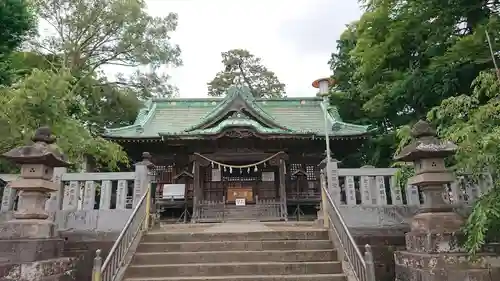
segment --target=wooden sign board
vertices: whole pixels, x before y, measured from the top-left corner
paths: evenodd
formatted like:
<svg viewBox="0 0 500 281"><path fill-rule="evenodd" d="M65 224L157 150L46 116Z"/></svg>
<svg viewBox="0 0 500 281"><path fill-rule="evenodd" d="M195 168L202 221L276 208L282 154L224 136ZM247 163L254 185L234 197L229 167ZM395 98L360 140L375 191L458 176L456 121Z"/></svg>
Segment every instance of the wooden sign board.
<svg viewBox="0 0 500 281"><path fill-rule="evenodd" d="M236 202L236 200L240 198L244 198L246 203L246 201L252 202L253 200L253 193L252 188L246 188L240 187L242 188L228 188L227 194L227 198L228 202Z"/></svg>
<svg viewBox="0 0 500 281"><path fill-rule="evenodd" d="M211 172L212 174L211 181L214 182L220 182L221 180L221 170L219 169L212 168Z"/></svg>
<svg viewBox="0 0 500 281"><path fill-rule="evenodd" d="M185 184L164 184L163 187L162 198L165 199L184 199L185 195Z"/></svg>
<svg viewBox="0 0 500 281"><path fill-rule="evenodd" d="M262 172L262 181L265 182L274 182L275 180L275 173L271 171L272 172Z"/></svg>

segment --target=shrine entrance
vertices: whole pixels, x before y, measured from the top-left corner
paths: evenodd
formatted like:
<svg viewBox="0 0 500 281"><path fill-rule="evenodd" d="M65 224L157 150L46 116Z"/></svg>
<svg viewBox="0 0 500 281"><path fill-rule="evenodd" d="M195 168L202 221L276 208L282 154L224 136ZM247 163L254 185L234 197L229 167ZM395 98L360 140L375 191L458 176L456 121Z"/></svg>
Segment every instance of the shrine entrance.
<svg viewBox="0 0 500 281"><path fill-rule="evenodd" d="M232 162L222 162L211 160L210 165L202 167L202 187L203 192L202 199L210 201L218 201L222 200L227 204L238 205L255 204L257 200L279 199L279 168L269 164L269 160L265 159L254 163L230 161Z"/></svg>
<svg viewBox="0 0 500 281"><path fill-rule="evenodd" d="M265 213L268 208L262 208L263 205L272 205L280 211L273 213L279 213L285 209L286 199L284 187L281 183L280 172L284 172L284 169L280 169L280 163L283 164L281 157L285 154L281 152L265 157L261 157L254 162L252 157L239 157L239 159L245 158L250 159L246 161L224 160L199 154L197 156L196 162L200 167L200 184L199 188L201 200L196 202L194 207L196 216L198 221L210 221L217 217L220 220L237 213L256 217L271 216ZM272 216L281 217L281 215L275 214Z"/></svg>

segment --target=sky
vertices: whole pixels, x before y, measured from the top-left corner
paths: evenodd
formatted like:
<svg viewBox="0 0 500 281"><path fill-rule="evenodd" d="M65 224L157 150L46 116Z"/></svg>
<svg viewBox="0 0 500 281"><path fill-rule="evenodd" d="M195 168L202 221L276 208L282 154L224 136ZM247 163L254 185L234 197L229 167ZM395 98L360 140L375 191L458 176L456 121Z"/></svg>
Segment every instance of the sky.
<svg viewBox="0 0 500 281"><path fill-rule="evenodd" d="M207 82L211 81L217 72L223 69L220 54L225 51L236 48L246 49L256 56L261 58L263 63L269 70L274 71L282 83L286 84L287 96L313 96L317 92L311 85L312 81L318 78L329 76L331 72L327 63L336 46L336 41L345 29L345 25L359 18L361 11L356 0L147 0L149 13L155 16L164 16L171 12L178 13L179 23L177 30L172 35L172 41L180 46L182 53L183 66L175 69L168 73L172 77L171 83L178 87L180 97L207 97Z"/></svg>

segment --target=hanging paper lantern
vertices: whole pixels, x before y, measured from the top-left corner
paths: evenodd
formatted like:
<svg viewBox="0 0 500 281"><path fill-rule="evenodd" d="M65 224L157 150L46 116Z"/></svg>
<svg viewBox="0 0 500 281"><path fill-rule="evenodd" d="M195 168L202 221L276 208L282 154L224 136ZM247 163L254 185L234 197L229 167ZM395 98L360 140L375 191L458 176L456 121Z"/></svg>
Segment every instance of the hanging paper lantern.
<svg viewBox="0 0 500 281"><path fill-rule="evenodd" d="M258 172L258 169L257 164L254 168L254 172Z"/></svg>
<svg viewBox="0 0 500 281"><path fill-rule="evenodd" d="M232 173L232 167L229 167L229 172Z"/></svg>
<svg viewBox="0 0 500 281"><path fill-rule="evenodd" d="M214 167L214 163L215 162L211 161L211 166L213 170Z"/></svg>
<svg viewBox="0 0 500 281"><path fill-rule="evenodd" d="M249 175L250 171L250 167L247 168L247 172Z"/></svg>

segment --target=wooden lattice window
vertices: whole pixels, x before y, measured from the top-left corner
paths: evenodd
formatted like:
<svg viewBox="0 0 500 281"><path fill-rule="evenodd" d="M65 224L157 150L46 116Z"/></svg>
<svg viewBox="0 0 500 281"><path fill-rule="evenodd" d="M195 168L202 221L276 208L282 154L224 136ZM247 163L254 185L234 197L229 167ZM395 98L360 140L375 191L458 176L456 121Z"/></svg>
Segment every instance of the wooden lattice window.
<svg viewBox="0 0 500 281"><path fill-rule="evenodd" d="M302 167L302 165L300 164L290 164L289 169L289 173L291 181L296 180L296 176L292 175L295 172L301 169Z"/></svg>
<svg viewBox="0 0 500 281"><path fill-rule="evenodd" d="M155 176L156 182L161 183L173 183L173 166L171 165L167 165L169 166L156 166L153 172L153 173Z"/></svg>
<svg viewBox="0 0 500 281"><path fill-rule="evenodd" d="M206 167L204 170L204 178L205 182L211 182L212 180L212 168L210 167Z"/></svg>
<svg viewBox="0 0 500 281"><path fill-rule="evenodd" d="M307 165L306 168L307 180L309 181L313 181L317 180L317 168L319 167L312 165Z"/></svg>

